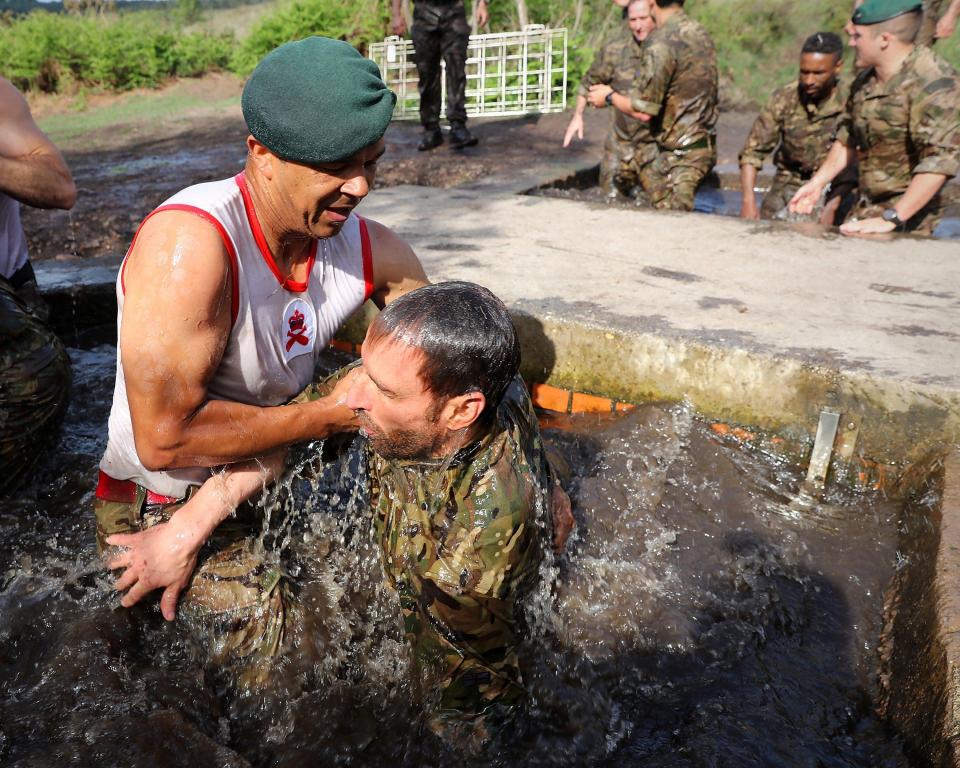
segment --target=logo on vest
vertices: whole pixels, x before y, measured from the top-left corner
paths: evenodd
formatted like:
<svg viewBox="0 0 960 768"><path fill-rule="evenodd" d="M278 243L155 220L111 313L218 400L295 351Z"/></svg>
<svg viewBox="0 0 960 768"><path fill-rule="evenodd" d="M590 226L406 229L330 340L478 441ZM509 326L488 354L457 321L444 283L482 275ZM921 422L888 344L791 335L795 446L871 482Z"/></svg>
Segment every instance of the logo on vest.
<svg viewBox="0 0 960 768"><path fill-rule="evenodd" d="M282 340L284 352L284 359L287 361L304 354L313 352L315 343L316 329L315 313L313 307L303 299L298 298L291 301L284 311L284 318L282 326L285 335Z"/></svg>

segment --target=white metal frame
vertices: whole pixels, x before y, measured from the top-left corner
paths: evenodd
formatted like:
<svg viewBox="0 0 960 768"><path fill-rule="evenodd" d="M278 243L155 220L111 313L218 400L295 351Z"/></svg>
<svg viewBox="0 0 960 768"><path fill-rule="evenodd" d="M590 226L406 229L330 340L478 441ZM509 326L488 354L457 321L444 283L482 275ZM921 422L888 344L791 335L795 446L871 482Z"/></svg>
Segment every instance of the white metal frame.
<svg viewBox="0 0 960 768"><path fill-rule="evenodd" d="M521 31L470 36L466 64L466 112L473 116L496 116L565 111L567 103L567 32L565 28L551 29L541 25L528 25ZM378 64L386 85L398 95L394 114L394 119L417 119L419 115L418 79L412 41L389 36L383 42L370 44L367 56ZM442 65L441 79L443 98L442 115L446 107L445 65Z"/></svg>

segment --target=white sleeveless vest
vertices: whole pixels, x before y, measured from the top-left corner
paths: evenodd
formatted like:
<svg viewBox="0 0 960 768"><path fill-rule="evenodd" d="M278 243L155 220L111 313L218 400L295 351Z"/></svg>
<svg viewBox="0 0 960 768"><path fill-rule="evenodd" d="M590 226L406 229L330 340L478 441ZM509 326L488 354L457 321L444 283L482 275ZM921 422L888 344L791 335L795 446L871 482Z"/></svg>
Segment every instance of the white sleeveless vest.
<svg viewBox="0 0 960 768"><path fill-rule="evenodd" d="M28 255L26 240L20 218L20 202L0 192L0 277L9 278L26 264Z"/></svg>
<svg viewBox="0 0 960 768"><path fill-rule="evenodd" d="M372 257L365 221L352 213L336 236L315 241L308 265L307 281L299 283L283 276L268 250L242 173L234 178L196 185L179 192L146 217L165 210L189 211L201 216L217 227L232 261L233 299L232 308L233 326L221 361L208 387L208 397L264 407L282 404L305 388L313 378L315 362L338 328L372 293ZM117 480L131 480L158 494L181 498L191 485L199 485L211 474L208 468L186 468L160 472L147 471L137 457L118 341L118 361L107 448L99 466L104 473ZM123 314L125 259L117 280L118 333Z"/></svg>

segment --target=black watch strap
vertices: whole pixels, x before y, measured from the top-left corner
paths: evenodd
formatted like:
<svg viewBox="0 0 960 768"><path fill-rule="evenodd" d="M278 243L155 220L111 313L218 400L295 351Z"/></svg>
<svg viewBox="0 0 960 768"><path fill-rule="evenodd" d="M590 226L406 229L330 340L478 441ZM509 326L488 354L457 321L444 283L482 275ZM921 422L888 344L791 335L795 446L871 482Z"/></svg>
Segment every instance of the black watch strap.
<svg viewBox="0 0 960 768"><path fill-rule="evenodd" d="M608 106L612 106L613 97L616 92L615 90L611 90L605 97L605 102Z"/></svg>
<svg viewBox="0 0 960 768"><path fill-rule="evenodd" d="M905 223L900 218L895 208L888 208L883 211L882 216L883 220L894 224L897 230L901 230L905 228Z"/></svg>

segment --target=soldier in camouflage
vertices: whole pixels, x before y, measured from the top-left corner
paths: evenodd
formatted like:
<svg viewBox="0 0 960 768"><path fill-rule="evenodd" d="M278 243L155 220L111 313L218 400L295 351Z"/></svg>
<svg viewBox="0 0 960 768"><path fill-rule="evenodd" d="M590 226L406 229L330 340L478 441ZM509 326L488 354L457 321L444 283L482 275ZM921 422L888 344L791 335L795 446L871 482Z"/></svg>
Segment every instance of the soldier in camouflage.
<svg viewBox="0 0 960 768"><path fill-rule="evenodd" d="M960 0L951 0L945 11L940 12L944 4L944 0L923 0L922 23L916 39L918 45L932 46L937 40L950 38L955 30L957 21L960 16Z"/></svg>
<svg viewBox="0 0 960 768"><path fill-rule="evenodd" d="M66 407L70 381L69 362L62 345L47 324L49 311L39 295L19 214L21 204L44 208L72 208L76 198L76 189L69 170L60 153L34 122L25 99L10 82L0 77L0 496L5 495L26 478L30 469L56 436L58 426Z"/></svg>
<svg viewBox="0 0 960 768"><path fill-rule="evenodd" d="M643 44L654 27L650 6L651 0L634 0L625 9L626 28L605 44L584 76L577 99L576 108L565 134L563 147L569 146L573 137L583 139L583 113L587 104L590 86L600 83L606 84L620 92L629 92L642 65ZM649 124L633 118L614 108L600 166L600 186L608 196L631 195L640 183L641 169L654 159L657 152L656 143L650 132ZM603 100L591 105L600 108L606 106Z"/></svg>
<svg viewBox="0 0 960 768"><path fill-rule="evenodd" d="M415 678L439 690L439 704L430 725L440 733L458 725L496 722L510 715L525 695L517 653L525 636L524 601L538 583L539 568L548 542L548 513L554 484L527 393L518 377L519 345L510 317L502 303L480 286L453 281L419 289L395 301L372 325L363 346L363 368L347 396L347 405L355 409L371 447L371 503L388 583L397 592L416 666Z"/></svg>
<svg viewBox="0 0 960 768"><path fill-rule="evenodd" d="M921 20L919 0L867 0L854 12L852 41L861 71L853 85L845 112L838 126L836 139L819 171L794 196L789 209L802 214L810 213L826 185L854 160L859 162L859 200L841 230L845 234L878 234L902 230L930 235L943 215L942 186L960 170L960 127L956 117L960 108L960 92L955 71L926 47L913 45Z"/></svg>
<svg viewBox="0 0 960 768"><path fill-rule="evenodd" d="M716 125L718 114L718 81L715 46L706 29L683 12L683 0L656 0L652 8L657 27L646 42L642 78L628 94L622 94L603 84L593 85L590 98L602 99L634 118L650 123L658 146L658 155L642 172L642 184L655 208L692 211L697 186L712 169L716 161Z"/></svg>
<svg viewBox="0 0 960 768"><path fill-rule="evenodd" d="M791 198L822 163L832 143L836 126L846 103L846 89L838 80L842 67L843 43L837 35L826 31L810 36L804 43L800 58L800 78L774 92L754 123L739 158L742 194L741 217L745 219L772 218L784 212ZM757 176L769 152L774 152L775 176L758 211L754 192ZM850 193L849 187L832 184L828 200L819 214L820 222L832 225L841 200Z"/></svg>

